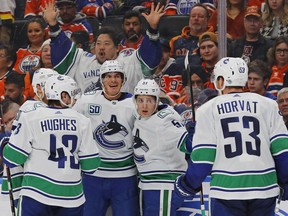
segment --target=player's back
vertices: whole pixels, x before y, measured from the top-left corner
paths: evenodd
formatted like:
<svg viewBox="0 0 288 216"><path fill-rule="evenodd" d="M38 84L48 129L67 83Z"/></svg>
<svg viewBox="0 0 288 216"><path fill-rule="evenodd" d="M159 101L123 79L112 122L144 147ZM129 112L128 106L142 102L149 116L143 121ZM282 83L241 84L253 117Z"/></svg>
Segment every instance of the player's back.
<svg viewBox="0 0 288 216"><path fill-rule="evenodd" d="M92 136L87 136L91 129L91 121L81 114L71 109L60 109L45 107L39 107L33 110L24 112L18 115L17 124L10 138L10 151L16 155L15 149L20 150L18 161L11 161L17 164L24 164L24 177L22 185L21 195L25 195L34 198L45 204L69 207L77 206L83 203L84 199L81 178L81 171L84 160L88 157L98 160L98 150ZM23 162L19 161L23 159Z"/></svg>
<svg viewBox="0 0 288 216"><path fill-rule="evenodd" d="M270 149L272 144L278 142L282 135L287 133L285 126L278 112L277 102L254 93L233 93L219 96L205 104L197 110L196 116L201 120L197 122L196 133L193 139L193 147L201 145L214 145L216 150L215 155L210 159L214 162L212 170L211 197L238 199L244 196L248 199L259 198L265 198L278 195L278 190L276 173L273 160ZM206 135L209 130L209 136Z"/></svg>

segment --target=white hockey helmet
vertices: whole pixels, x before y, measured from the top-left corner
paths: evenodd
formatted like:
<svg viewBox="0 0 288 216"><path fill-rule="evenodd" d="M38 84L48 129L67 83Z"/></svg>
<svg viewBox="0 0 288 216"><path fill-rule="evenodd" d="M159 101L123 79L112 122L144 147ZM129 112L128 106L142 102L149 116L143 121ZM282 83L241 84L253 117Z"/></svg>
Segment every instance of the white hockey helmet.
<svg viewBox="0 0 288 216"><path fill-rule="evenodd" d="M160 95L160 90L159 86L154 79L146 79L144 78L139 81L134 89L134 94L133 98L135 102L136 98L136 96L140 95L144 95L155 96L157 104L158 104Z"/></svg>
<svg viewBox="0 0 288 216"><path fill-rule="evenodd" d="M47 79L52 76L58 75L58 71L57 73L55 70L47 68L41 68L37 70L36 70L33 75L32 84L33 90L36 96L42 100L45 94L45 84ZM37 89L37 85L39 85L41 90L43 94L41 95L39 95Z"/></svg>
<svg viewBox="0 0 288 216"><path fill-rule="evenodd" d="M81 90L78 86L76 82L71 77L63 75L59 75L57 76L53 76L48 78L45 84L45 89L47 100L59 100L64 106L71 107L73 106L75 99L79 98L81 94ZM67 92L71 99L71 100L70 104L67 104L62 101L61 94L63 92Z"/></svg>
<svg viewBox="0 0 288 216"><path fill-rule="evenodd" d="M127 78L125 73L123 65L117 60L106 60L102 65L100 68L100 81L103 87L103 82L104 74L114 72L118 72L122 74L123 76L123 80L122 87L125 83Z"/></svg>
<svg viewBox="0 0 288 216"><path fill-rule="evenodd" d="M246 62L242 59L240 58L224 57L217 62L214 68L214 70L211 76L211 82L214 83L215 88L219 91L222 91L225 87L229 86L236 87L240 86L243 87L245 86L248 79L248 68ZM216 82L218 78L219 77L223 77L224 81L224 85L223 85L222 89L218 89Z"/></svg>

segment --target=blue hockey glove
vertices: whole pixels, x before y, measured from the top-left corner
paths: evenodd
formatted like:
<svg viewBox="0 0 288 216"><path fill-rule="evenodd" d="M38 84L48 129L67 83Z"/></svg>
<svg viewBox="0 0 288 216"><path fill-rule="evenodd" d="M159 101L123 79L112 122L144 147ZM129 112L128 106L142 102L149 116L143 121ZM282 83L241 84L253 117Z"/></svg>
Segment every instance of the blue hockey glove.
<svg viewBox="0 0 288 216"><path fill-rule="evenodd" d="M286 185L280 185L280 194L281 192L280 196L281 200L285 201L288 200L288 184L284 184Z"/></svg>
<svg viewBox="0 0 288 216"><path fill-rule="evenodd" d="M179 176L178 176L174 184L174 190L177 195L183 199L187 199L191 200L193 199L195 195L198 191L195 190L187 185L187 184L184 177L185 176L184 174Z"/></svg>
<svg viewBox="0 0 288 216"><path fill-rule="evenodd" d="M189 134L194 135L195 131L196 122L190 121L188 121L185 126L186 126L186 128Z"/></svg>
<svg viewBox="0 0 288 216"><path fill-rule="evenodd" d="M176 110L179 115L180 115L189 108L184 104L180 103L182 104L175 104L174 107L175 111Z"/></svg>

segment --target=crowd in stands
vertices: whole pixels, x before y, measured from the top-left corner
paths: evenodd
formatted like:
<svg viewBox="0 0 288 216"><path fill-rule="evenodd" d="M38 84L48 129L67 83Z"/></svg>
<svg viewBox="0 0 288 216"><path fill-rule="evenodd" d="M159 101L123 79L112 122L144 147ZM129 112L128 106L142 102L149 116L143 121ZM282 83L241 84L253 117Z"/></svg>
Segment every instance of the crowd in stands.
<svg viewBox="0 0 288 216"><path fill-rule="evenodd" d="M209 80L215 64L219 58L218 45L218 1L214 0L171 0L167 2L159 1L164 9L164 15L172 17L187 16L188 22L177 35L171 35L161 38L163 56L159 65L153 72L153 77L161 87L163 99L172 105L182 103L191 106L191 93L187 87L190 82L193 87L195 97L202 89L215 87ZM276 97L279 90L288 85L288 79L286 75L288 68L288 4L286 0L227 0L227 57L239 57L245 60L247 64L260 65L266 68L269 73L262 76L264 84L265 93L272 94ZM4 85L4 80L12 71L23 75L25 82L25 90L23 94L25 98L33 98L34 95L31 86L34 71L42 67L49 68L56 68L51 60L50 39L53 33L43 17L43 9L47 0L29 0L25 1L13 0L1 4L0 11L0 23L1 27L0 36L1 45L0 50L1 54L1 70L0 85L1 99L5 98ZM99 34L101 24L107 17L114 16L121 17L121 27L115 25L116 29L122 28L122 32L117 32L118 53L126 56L132 53L141 46L148 25L141 13L149 13L152 1L128 0L83 1L75 0L56 0L55 4L58 11L57 21L64 34L85 51L95 54L95 40ZM26 35L16 35L13 27L15 20L25 20ZM187 66L184 61L187 53L190 71L187 75ZM99 26L95 27L91 19L97 20ZM19 40L23 46L15 46ZM251 91L248 85L245 91ZM57 71L62 74L68 71ZM168 24L171 29L176 27ZM94 83L98 88L100 84ZM12 50L12 46L18 50Z"/></svg>

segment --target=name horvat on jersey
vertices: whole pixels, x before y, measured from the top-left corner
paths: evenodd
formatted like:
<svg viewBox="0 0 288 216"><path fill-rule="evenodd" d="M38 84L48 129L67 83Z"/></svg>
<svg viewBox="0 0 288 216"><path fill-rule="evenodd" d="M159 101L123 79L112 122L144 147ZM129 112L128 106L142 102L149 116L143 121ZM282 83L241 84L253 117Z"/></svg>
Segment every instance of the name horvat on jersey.
<svg viewBox="0 0 288 216"><path fill-rule="evenodd" d="M219 114L231 113L232 112L246 111L252 113L257 113L257 103L259 102L253 101L247 101L241 100L237 100L235 101L231 101L223 103L217 105L217 109Z"/></svg>
<svg viewBox="0 0 288 216"><path fill-rule="evenodd" d="M49 131L65 130L68 131L76 131L76 120L74 119L48 119L40 121L40 125L41 125L42 132Z"/></svg>

